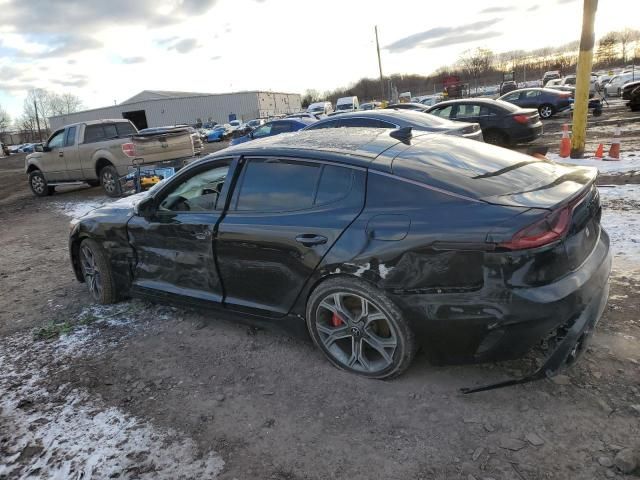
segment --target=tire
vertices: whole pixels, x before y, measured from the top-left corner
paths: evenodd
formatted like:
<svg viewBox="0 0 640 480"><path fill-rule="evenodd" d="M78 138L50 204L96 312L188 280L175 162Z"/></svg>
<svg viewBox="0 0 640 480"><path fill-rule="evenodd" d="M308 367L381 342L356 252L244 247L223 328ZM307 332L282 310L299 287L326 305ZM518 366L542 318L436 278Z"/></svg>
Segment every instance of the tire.
<svg viewBox="0 0 640 480"><path fill-rule="evenodd" d="M540 118L545 119L551 118L555 112L555 109L552 105L548 104L542 104L538 109L540 117Z"/></svg>
<svg viewBox="0 0 640 480"><path fill-rule="evenodd" d="M508 142L506 135L498 131L494 130L491 130L483 134L484 142L494 145L501 146L507 146Z"/></svg>
<svg viewBox="0 0 640 480"><path fill-rule="evenodd" d="M86 182L89 186L94 187L96 187L101 185L101 181L99 180L89 180Z"/></svg>
<svg viewBox="0 0 640 480"><path fill-rule="evenodd" d="M117 301L116 289L109 263L103 249L94 240L86 239L81 242L78 252L78 258L81 268L82 274L88 287L90 294L95 301L100 304L111 304Z"/></svg>
<svg viewBox="0 0 640 480"><path fill-rule="evenodd" d="M29 175L28 179L31 190L34 194L39 197L43 197L51 195L54 193L54 186L48 186L45 178L42 172L38 170L33 170Z"/></svg>
<svg viewBox="0 0 640 480"><path fill-rule="evenodd" d="M100 177L100 182L106 194L111 197L118 197L122 194L120 185L119 180L119 176L116 169L111 165L106 165L100 172L99 179Z"/></svg>
<svg viewBox="0 0 640 480"><path fill-rule="evenodd" d="M417 349L414 333L398 308L384 292L360 280L348 278L337 278L327 280L315 288L307 302L306 321L308 330L315 344L333 365L340 369L373 379L388 379L402 374L412 362ZM365 306L368 314L362 316Z"/></svg>

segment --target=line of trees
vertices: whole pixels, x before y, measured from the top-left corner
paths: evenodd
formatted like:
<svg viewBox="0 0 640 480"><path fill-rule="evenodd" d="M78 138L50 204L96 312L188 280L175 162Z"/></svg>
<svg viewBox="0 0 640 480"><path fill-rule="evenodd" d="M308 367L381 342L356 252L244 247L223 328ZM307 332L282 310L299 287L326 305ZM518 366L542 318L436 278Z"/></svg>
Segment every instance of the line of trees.
<svg viewBox="0 0 640 480"><path fill-rule="evenodd" d="M68 114L76 112L83 108L83 101L78 97L70 93L59 94L43 89L34 89L29 91L23 105L23 112L16 122L17 129L30 135L33 140L38 136L38 123L43 136L47 136L51 133L48 118L51 116Z"/></svg>
<svg viewBox="0 0 640 480"><path fill-rule="evenodd" d="M394 74L385 78L385 91L388 95L390 83L400 92L409 91L414 95L430 94L442 91L444 78L455 75L468 85L472 91L483 85L494 85L502 82L504 73L513 72L516 81L540 80L545 72L551 70L560 70L562 74L574 73L577 62L579 47L579 42L575 41L555 47L545 47L529 51L517 50L495 53L485 48L477 48L464 51L455 63L441 67L432 74L427 76L414 74L408 75ZM594 70L625 66L628 62L640 57L640 30L626 28L620 31L609 32L600 39L594 54ZM328 100L334 102L340 97L355 95L362 99L380 99L380 84L378 79L362 78L348 88L340 88L322 93L316 90L307 90L302 100L303 107L315 101Z"/></svg>

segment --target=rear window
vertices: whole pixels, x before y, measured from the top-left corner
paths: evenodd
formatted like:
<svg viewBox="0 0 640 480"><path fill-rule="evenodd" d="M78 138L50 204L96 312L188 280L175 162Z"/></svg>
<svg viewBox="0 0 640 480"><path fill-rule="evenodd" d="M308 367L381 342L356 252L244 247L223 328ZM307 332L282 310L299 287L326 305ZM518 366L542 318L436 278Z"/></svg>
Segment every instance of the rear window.
<svg viewBox="0 0 640 480"><path fill-rule="evenodd" d="M115 123L118 135L121 137L133 135L136 133L135 129L131 123L127 122L123 122L119 123Z"/></svg>
<svg viewBox="0 0 640 480"><path fill-rule="evenodd" d="M84 143L91 143L101 141L105 139L104 131L102 125L90 125L85 128Z"/></svg>

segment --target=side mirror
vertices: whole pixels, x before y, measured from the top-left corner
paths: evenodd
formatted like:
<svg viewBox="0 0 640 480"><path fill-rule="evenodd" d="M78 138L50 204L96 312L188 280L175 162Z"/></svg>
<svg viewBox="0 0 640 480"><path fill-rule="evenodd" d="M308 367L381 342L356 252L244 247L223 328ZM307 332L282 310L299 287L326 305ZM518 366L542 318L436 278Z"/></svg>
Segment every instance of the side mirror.
<svg viewBox="0 0 640 480"><path fill-rule="evenodd" d="M38 145L35 145L34 150L36 152L44 152L44 146L40 144L36 144Z"/></svg>
<svg viewBox="0 0 640 480"><path fill-rule="evenodd" d="M45 152L50 152L51 150L51 148L47 145L45 145L42 147L42 151Z"/></svg>
<svg viewBox="0 0 640 480"><path fill-rule="evenodd" d="M156 210L155 203L153 197L147 197L142 200L134 207L134 211L135 215L143 217L152 217Z"/></svg>

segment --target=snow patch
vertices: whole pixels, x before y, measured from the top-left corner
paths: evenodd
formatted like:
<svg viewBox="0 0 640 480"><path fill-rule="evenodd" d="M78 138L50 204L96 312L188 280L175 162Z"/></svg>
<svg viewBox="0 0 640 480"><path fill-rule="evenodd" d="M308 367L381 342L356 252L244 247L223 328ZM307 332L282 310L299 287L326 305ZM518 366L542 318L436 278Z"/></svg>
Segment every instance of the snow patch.
<svg viewBox="0 0 640 480"><path fill-rule="evenodd" d="M640 171L640 151L621 152L621 159L616 161L598 160L594 158L576 159L566 158L562 158L556 153L547 153L546 158L555 162L575 166L580 166L593 167L597 168L600 173L615 174L619 174L636 171Z"/></svg>
<svg viewBox="0 0 640 480"><path fill-rule="evenodd" d="M51 202L51 206L60 212L74 219L80 218L88 213L109 203L111 203L111 199L104 199L102 200L75 202L63 202L57 201Z"/></svg>
<svg viewBox="0 0 640 480"><path fill-rule="evenodd" d="M354 273L355 276L361 277L366 271L370 270L370 263L366 263L366 264L359 266L358 267L356 271Z"/></svg>
<svg viewBox="0 0 640 480"><path fill-rule="evenodd" d="M389 273L393 270L393 267L387 267L386 265L382 264L380 264L379 267L379 274L382 279L385 279Z"/></svg>

